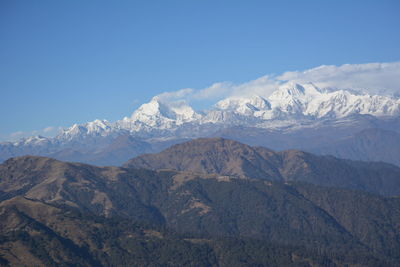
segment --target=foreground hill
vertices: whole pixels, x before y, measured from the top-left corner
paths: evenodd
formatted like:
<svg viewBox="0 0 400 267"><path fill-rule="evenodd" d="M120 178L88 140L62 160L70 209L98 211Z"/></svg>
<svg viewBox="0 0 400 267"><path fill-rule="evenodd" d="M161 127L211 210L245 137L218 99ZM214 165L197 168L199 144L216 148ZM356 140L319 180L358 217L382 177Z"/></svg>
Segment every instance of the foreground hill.
<svg viewBox="0 0 400 267"><path fill-rule="evenodd" d="M170 169L196 172L201 173L217 173L223 175L230 175L242 178L253 178L274 181L300 181L318 185L339 187L367 191L387 195L400 195L400 168L390 164L375 162L363 162L339 159L331 156L319 156L296 150L277 152L261 147L252 147L235 141L219 138L202 138L175 145L157 154L146 154L129 160L124 166L133 168L160 169Z"/></svg>
<svg viewBox="0 0 400 267"><path fill-rule="evenodd" d="M153 225L136 223L122 218L109 218L100 217L70 209L62 208L21 197L17 197L0 204L0 266L179 266L333 266L346 263L375 266L381 264L388 266L395 265L389 261L372 256L361 251L357 251L357 255L348 255L343 258L343 253L339 254L335 251L326 252L320 249L309 249L304 247L292 245L282 245L258 239L226 237L222 238L182 236Z"/></svg>
<svg viewBox="0 0 400 267"><path fill-rule="evenodd" d="M400 259L400 199L383 197L362 192L322 187L299 183L286 183L233 176L162 170L155 171L113 167L99 167L76 163L67 163L48 158L26 156L7 160L0 168L0 264L21 265L25 261L44 266L58 266L62 263L86 266L101 265L177 265L216 266L241 265L302 266L351 265L376 266L380 265L395 266Z"/></svg>

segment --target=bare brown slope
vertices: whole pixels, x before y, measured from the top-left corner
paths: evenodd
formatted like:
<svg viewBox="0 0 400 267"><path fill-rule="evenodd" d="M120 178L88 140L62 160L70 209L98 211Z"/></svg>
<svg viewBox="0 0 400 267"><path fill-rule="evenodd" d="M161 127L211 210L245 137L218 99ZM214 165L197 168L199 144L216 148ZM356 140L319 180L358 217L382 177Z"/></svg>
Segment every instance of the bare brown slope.
<svg viewBox="0 0 400 267"><path fill-rule="evenodd" d="M113 167L98 167L85 164L64 162L45 157L29 156L12 158L0 165L0 201L21 195L30 199L35 199L56 205L64 205L74 207L86 212L87 211L106 217L116 216L130 217L142 220L161 221L160 215L140 200L138 196L130 196L129 193L136 191L132 183L142 175L152 177L154 172L147 171L128 173L123 168ZM127 205L135 206L135 210L127 209Z"/></svg>
<svg viewBox="0 0 400 267"><path fill-rule="evenodd" d="M256 149L250 146L235 141L219 138L201 138L195 140L175 145L157 154L147 154L134 158L127 162L124 166L127 167L151 169L170 169L203 173L216 173L226 175L231 175L240 177L261 178L272 180L281 180L282 178L278 169L273 161L265 160L269 157L275 157L275 152L265 149L260 152Z"/></svg>
<svg viewBox="0 0 400 267"><path fill-rule="evenodd" d="M243 178L252 178L283 181L302 181L319 185L340 187L367 191L387 195L400 195L400 168L390 164L375 162L365 162L345 160L329 156L319 156L296 150L277 152L261 147L252 147L235 141L219 138L202 138L173 146L157 154L147 154L132 159L123 166L132 168L161 169L170 169L203 173L215 173L236 176Z"/></svg>
<svg viewBox="0 0 400 267"><path fill-rule="evenodd" d="M37 237L43 238L32 244L43 244L45 251L55 252L54 245L64 252L69 242L65 237L72 241L68 254L61 254L58 258L64 261L72 261L77 258L88 259L85 255L81 256L75 253L81 245L82 239L89 243L87 247L97 250L96 245L105 243L98 239L98 230L91 228L103 228L104 222L96 225L82 217L72 218L64 212L74 207L83 213L100 215L124 217L130 221L159 223L180 233L206 237L215 236L257 238L280 244L292 244L327 250L341 249L337 252L353 255L368 255L370 247L383 257L391 256L394 261L400 257L397 252L400 247L398 222L399 214L397 199L346 190L331 189L327 192L320 188L304 184L300 187L294 183L285 184L254 179L241 179L226 176L197 174L172 171L157 171L117 168L102 168L83 164L67 163L40 157L20 157L11 159L0 165L0 194L8 199L0 202L0 230L0 248L10 248L21 257L35 257L21 253L33 248L22 240L33 240ZM301 156L308 160L307 155L299 152L287 152L287 155L273 159L278 161ZM8 234L15 230L22 231L24 235L14 238ZM361 206L356 210L347 204L356 202ZM6 260L19 262L7 254ZM112 225L106 232L119 227ZM93 244L88 241L91 237L97 242ZM296 173L297 165L293 165L292 170ZM116 240L114 234L108 240ZM302 166L304 162L296 160ZM372 213L369 208L375 206ZM130 234L121 233L122 237ZM356 218L350 214L357 214Z"/></svg>

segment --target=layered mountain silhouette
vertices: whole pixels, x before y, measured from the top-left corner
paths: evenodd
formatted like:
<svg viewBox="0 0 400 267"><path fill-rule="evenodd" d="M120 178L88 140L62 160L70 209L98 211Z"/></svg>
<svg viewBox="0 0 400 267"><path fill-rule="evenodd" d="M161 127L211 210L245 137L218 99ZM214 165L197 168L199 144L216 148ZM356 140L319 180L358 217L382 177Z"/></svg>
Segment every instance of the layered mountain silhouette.
<svg viewBox="0 0 400 267"><path fill-rule="evenodd" d="M201 139L174 146L157 155L147 155L132 160L124 167L98 167L85 164L64 162L44 157L27 156L10 159L0 165L0 265L21 265L56 266L62 264L89 266L135 265L181 265L214 266L243 265L298 266L376 265L395 266L400 259L400 198L386 197L365 192L309 184L335 183L328 179L351 180L344 187L364 187L370 190L373 183L380 186L379 193L390 195L397 191L387 189L387 176L393 188L398 188L398 168L388 164L368 164L327 157L319 157L299 151L276 152L263 148L252 147L228 139ZM362 176L371 172L376 176L383 172L389 175L361 180ZM134 164L145 166L153 170L133 168ZM327 173L346 174L345 179Z"/></svg>
<svg viewBox="0 0 400 267"><path fill-rule="evenodd" d="M364 162L339 159L331 156L319 156L296 150L277 152L261 147L253 147L234 141L221 138L198 139L175 145L157 154L146 154L129 160L124 166L133 168L160 169L169 169L189 171L200 173L217 173L223 175L229 175L243 178L247 177L272 181L300 181L319 185L361 190L387 195L400 195L400 168L390 164L375 162Z"/></svg>

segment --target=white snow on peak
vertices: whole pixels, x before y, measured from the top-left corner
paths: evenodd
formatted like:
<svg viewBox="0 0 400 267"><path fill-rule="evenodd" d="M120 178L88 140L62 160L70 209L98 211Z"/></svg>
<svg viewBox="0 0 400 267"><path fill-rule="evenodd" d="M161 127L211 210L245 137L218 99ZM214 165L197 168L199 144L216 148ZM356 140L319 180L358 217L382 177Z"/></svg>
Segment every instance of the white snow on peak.
<svg viewBox="0 0 400 267"><path fill-rule="evenodd" d="M288 116L300 117L302 116L316 118L340 118L354 114L368 114L376 116L391 115L395 115L400 113L400 100L384 96L360 95L348 90L323 91L311 84L300 84L289 82L279 87L276 91L272 93L268 99L270 101L274 114L278 114Z"/></svg>
<svg viewBox="0 0 400 267"><path fill-rule="evenodd" d="M255 95L251 97L230 97L222 100L218 102L215 106L217 109L230 111L234 111L240 113L240 114L251 115L256 111L265 110L271 110L271 105L267 100L260 96Z"/></svg>
<svg viewBox="0 0 400 267"><path fill-rule="evenodd" d="M195 112L186 102L182 101L170 103L164 103L156 96L149 102L142 105L134 112L130 118L124 118L119 125L123 125L123 127L127 127L131 130L135 131L136 129L139 130L144 127L157 127L161 129L165 129L180 125L184 123L193 121L200 118L202 116Z"/></svg>
<svg viewBox="0 0 400 267"><path fill-rule="evenodd" d="M151 101L147 103L143 104L132 114L131 118L133 121L138 120L142 120L146 117L160 116L169 118L169 117L174 115L169 112L169 111L167 107L160 102L158 97L156 96L157 97L153 97Z"/></svg>
<svg viewBox="0 0 400 267"><path fill-rule="evenodd" d="M240 97L236 96L232 97L229 97L218 102L214 106L214 108L207 112L206 116L202 118L201 123L216 123L233 124L248 123L263 116L263 113L270 112L271 108L271 104L264 98L260 96L256 95L245 97Z"/></svg>
<svg viewBox="0 0 400 267"><path fill-rule="evenodd" d="M321 90L315 86L311 83L304 84L302 85L297 83L291 82L287 82L281 86L268 97L268 99L272 101L285 102L285 100L292 99L297 99L303 101L309 101L314 97L318 95L322 94Z"/></svg>
<svg viewBox="0 0 400 267"><path fill-rule="evenodd" d="M389 97L373 95L357 95L344 90L338 90L324 95L315 99L309 103L307 109L303 112L307 115L311 115L318 118L328 117L339 118L354 114L368 114L376 116L392 115L396 115L400 114L400 100L391 98Z"/></svg>
<svg viewBox="0 0 400 267"><path fill-rule="evenodd" d="M38 135L39 136L34 136L22 138L16 142L13 143L14 146L29 145L37 146L40 145L44 145L48 143L48 138Z"/></svg>
<svg viewBox="0 0 400 267"><path fill-rule="evenodd" d="M100 120L96 119L95 121L89 122L86 125L85 123L86 130L87 128L88 133L100 133L104 131L110 131L111 129L111 124L106 120Z"/></svg>
<svg viewBox="0 0 400 267"><path fill-rule="evenodd" d="M56 137L59 139L64 140L71 140L74 138L80 138L90 136L105 136L112 132L114 129L112 124L106 120L100 120L96 119L95 121L84 123L86 124L75 124L72 126L66 129L62 130L60 134Z"/></svg>
<svg viewBox="0 0 400 267"><path fill-rule="evenodd" d="M304 111L307 107L308 103L318 98L322 94L320 90L312 84L308 84L302 85L292 82L287 83L282 85L268 97L269 102L270 101L272 108L275 112L275 114L294 115L303 115Z"/></svg>
<svg viewBox="0 0 400 267"><path fill-rule="evenodd" d="M260 123L267 120L288 120L326 118L341 118L355 114L368 114L376 116L392 115L396 115L400 114L400 100L384 96L373 96L366 94L362 95L349 90L322 90L311 83L300 84L290 81L278 87L267 99L260 96L242 97L231 97L221 100L215 106L214 110L209 111L203 122L222 123Z"/></svg>

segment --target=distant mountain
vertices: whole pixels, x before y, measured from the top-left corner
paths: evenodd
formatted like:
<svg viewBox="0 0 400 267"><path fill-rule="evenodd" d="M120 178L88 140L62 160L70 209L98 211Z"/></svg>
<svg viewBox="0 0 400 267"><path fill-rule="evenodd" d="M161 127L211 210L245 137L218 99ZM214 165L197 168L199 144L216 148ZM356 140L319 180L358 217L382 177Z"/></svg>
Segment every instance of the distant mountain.
<svg viewBox="0 0 400 267"><path fill-rule="evenodd" d="M20 265L27 262L41 266L54 266L64 263L86 266L101 265L164 264L179 263L200 266L256 265L289 266L323 266L330 265L395 266L400 259L400 221L399 198L387 198L362 192L314 186L309 184L272 182L261 179L249 179L232 176L161 170L157 171L112 167L98 167L76 163L67 163L48 158L27 156L7 160L0 168L0 264Z"/></svg>
<svg viewBox="0 0 400 267"><path fill-rule="evenodd" d="M68 139L77 135L82 136L103 136L113 134L121 131L133 133L139 136L170 135L182 127L211 124L248 126L256 124L259 128L279 128L275 121L287 121L287 123L296 124L293 120L337 119L358 114L367 114L375 116L393 116L400 115L400 99L374 95L360 95L348 90L327 91L316 87L310 83L301 85L293 82L288 82L280 87L267 98L255 95L243 97L232 97L219 101L211 110L204 112L197 112L185 102L176 102L168 103L155 96L151 101L140 106L132 115L112 124L106 121L98 120L81 125L76 125L64 131L58 138Z"/></svg>
<svg viewBox="0 0 400 267"><path fill-rule="evenodd" d="M352 159L368 161L379 161L388 162L400 166L400 133L376 128L371 129L366 129L351 136L329 143L324 146L318 147L314 151L320 154L330 154L338 157Z"/></svg>
<svg viewBox="0 0 400 267"><path fill-rule="evenodd" d="M238 126L225 128L213 133L212 136L235 140L249 145L258 146L262 146L277 150L297 149L320 155L331 155L341 158L366 161L382 161L400 166L398 151L396 148L400 147L399 131L400 123L398 117L382 119L378 119L371 116L364 115L347 117L339 120L325 120L324 122L304 123L296 127L292 126L280 130Z"/></svg>
<svg viewBox="0 0 400 267"><path fill-rule="evenodd" d="M110 143L106 144L96 151L83 152L79 152L79 150L65 149L49 154L49 156L62 160L74 160L74 161L90 163L101 165L120 165L127 157L131 157L133 155L138 155L147 152L154 151L152 145L140 139L134 137L128 134L118 136L110 141Z"/></svg>
<svg viewBox="0 0 400 267"><path fill-rule="evenodd" d="M62 160L77 161L105 165L118 165L132 157L143 153L158 152L169 145L185 140L201 137L224 137L255 145L260 145L276 149L300 149L313 152L332 153L332 150L327 148L327 142L338 142L345 138L350 138L356 133L373 127L400 133L400 99L385 96L361 94L348 90L331 90L318 88L310 83L298 84L291 81L278 87L268 98L256 95L230 97L219 101L208 111L196 111L184 101L168 102L157 96L141 106L130 116L112 123L105 120L97 120L67 128L54 138L48 138L40 136L25 138L15 142L0 142L0 160L27 154L55 157ZM361 159L363 155L352 155L350 151L343 150L333 155ZM115 152L114 148L122 143L121 139L125 140L124 152ZM382 156L376 156L373 160L387 160ZM269 137L277 141L268 142ZM248 133L248 128L256 130ZM258 137L257 132L264 132Z"/></svg>
<svg viewBox="0 0 400 267"><path fill-rule="evenodd" d="M146 154L132 159L123 166L127 167L153 169L170 169L203 173L217 173L223 175L231 175L243 178L253 178L271 181L301 181L320 185L362 190L387 195L400 195L400 168L390 164L352 161L339 159L331 156L319 156L295 150L277 152L261 147L252 147L235 141L218 138L211 138L207 139L198 139L175 145L157 154Z"/></svg>
<svg viewBox="0 0 400 267"><path fill-rule="evenodd" d="M356 114L368 114L377 116L388 115L395 115L399 114L399 100L381 96L359 95L347 90L327 91L316 87L312 84L299 84L292 82L288 82L280 87L275 91L266 99L259 96L255 96L247 98L241 97L233 97L222 100L216 104L216 110L223 112L228 111L240 116L257 118L258 122L275 119L280 119L329 118L340 118Z"/></svg>

